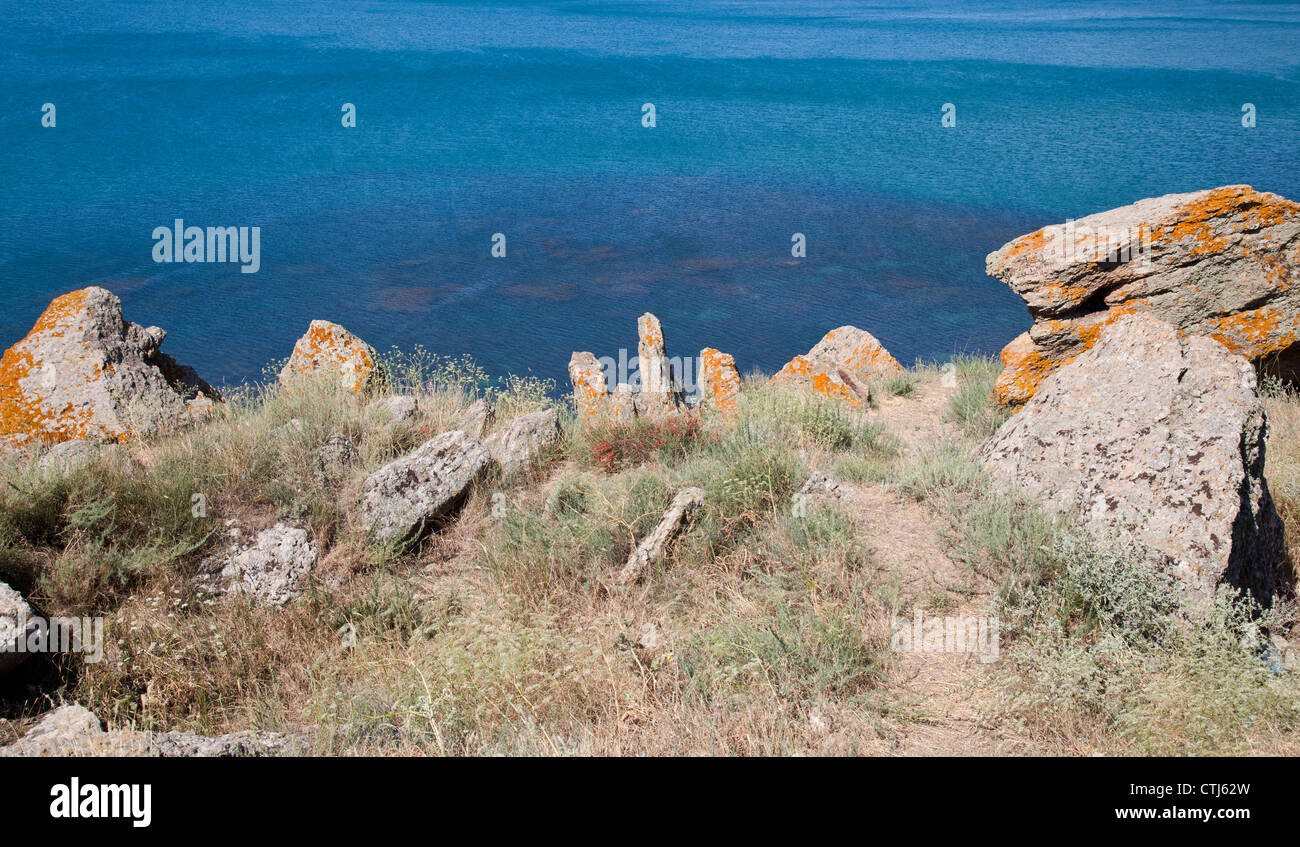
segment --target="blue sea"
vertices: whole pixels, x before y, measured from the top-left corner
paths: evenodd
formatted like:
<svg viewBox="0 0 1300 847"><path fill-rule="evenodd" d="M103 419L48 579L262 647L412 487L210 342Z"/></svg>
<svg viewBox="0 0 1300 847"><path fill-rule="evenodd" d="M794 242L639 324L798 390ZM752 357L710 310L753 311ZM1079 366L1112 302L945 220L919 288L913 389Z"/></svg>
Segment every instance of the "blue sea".
<svg viewBox="0 0 1300 847"><path fill-rule="evenodd" d="M240 383L286 355L314 317L340 322L379 348L423 346L442 355L470 354L492 374L529 373L566 385L565 365L574 349L608 356L636 345L636 315L651 310L663 320L670 354L688 356L709 345L733 353L741 370L774 370L839 324L869 329L903 362L998 350L1030 323L1020 299L984 273L984 256L1018 234L1146 197L1239 182L1300 199L1300 4L1180 2L783 2L722 1L445 3L410 0L1 0L0 38L0 348L22 337L52 296L94 283L121 295L128 319L168 329L167 350L214 382ZM179 218L194 226L260 226L261 270L242 275L237 264L155 264L152 231ZM806 258L791 256L792 234L806 236ZM492 257L492 234L506 235L506 257ZM56 105L56 126L41 126L43 103ZM356 127L342 126L342 104L356 105ZM1256 126L1242 127L1243 103L1255 104ZM642 104L655 104L655 127L642 126ZM943 103L955 106L956 126L941 126Z"/></svg>

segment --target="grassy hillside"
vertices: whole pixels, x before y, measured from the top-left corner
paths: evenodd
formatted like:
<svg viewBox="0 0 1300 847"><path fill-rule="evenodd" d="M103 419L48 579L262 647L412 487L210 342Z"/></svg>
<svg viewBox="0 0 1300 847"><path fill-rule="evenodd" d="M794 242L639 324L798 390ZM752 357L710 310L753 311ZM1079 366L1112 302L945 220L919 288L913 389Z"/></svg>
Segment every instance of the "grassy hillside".
<svg viewBox="0 0 1300 847"><path fill-rule="evenodd" d="M133 443L61 478L16 462L0 465L0 578L20 589L41 614L107 614L105 661L92 665L73 655L29 663L21 679L4 682L0 744L16 734L24 718L63 700L85 704L111 725L216 733L248 728L309 732L309 752L336 754L1300 753L1300 672L1272 672L1261 656L1271 635L1297 640L1293 605L1259 613L1225 595L1206 613L1184 610L1171 589L1110 540L1090 538L992 486L972 459L972 448L1003 419L988 401L998 363L977 357L956 359L955 381L924 365L874 389L879 405L863 415L750 379L734 416L580 428L565 408L567 443L526 475L477 484L455 522L414 549L376 548L358 526L352 507L366 474L457 423L471 402L487 393L501 422L552 403L546 385L521 379L490 387L474 365L417 352L387 361L391 391L421 395L417 420L402 425L346 394L258 389L231 396L212 422L172 438ZM219 549L226 520L255 531L281 518L306 526L322 554L315 591L284 609L264 609L236 596L208 597L191 584L199 560ZM997 615L1003 627L999 661L898 653L890 648L892 621L919 610L928 615ZM1272 422L1267 475L1295 546L1300 520L1300 399L1273 388L1265 401ZM628 588L611 579L678 490L690 484L705 490L705 503L665 564ZM335 433L353 440L361 460L340 485L315 473L318 448ZM797 496L813 469L850 488L839 496ZM206 516L192 513L196 492L207 499Z"/></svg>

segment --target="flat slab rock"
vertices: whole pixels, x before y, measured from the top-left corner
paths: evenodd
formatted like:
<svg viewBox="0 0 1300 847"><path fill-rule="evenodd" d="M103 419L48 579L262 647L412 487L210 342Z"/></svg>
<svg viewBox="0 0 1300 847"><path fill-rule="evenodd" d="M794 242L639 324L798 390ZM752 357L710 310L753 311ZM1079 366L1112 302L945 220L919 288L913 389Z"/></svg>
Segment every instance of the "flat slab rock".
<svg viewBox="0 0 1300 847"><path fill-rule="evenodd" d="M362 486L360 509L361 522L368 528L373 538L381 543L410 541L419 536L433 523L446 515L487 467L491 457L483 444L458 429L435 436L413 452L386 465L369 476Z"/></svg>
<svg viewBox="0 0 1300 847"><path fill-rule="evenodd" d="M246 595L270 606L282 606L298 598L309 588L313 569L318 559L318 553L306 530L282 522L261 531L253 539L245 539L236 526L228 526L231 544L225 553L205 559L199 568L198 584L205 589L217 593L231 592Z"/></svg>
<svg viewBox="0 0 1300 847"><path fill-rule="evenodd" d="M1113 323L1093 347L1043 381L1034 396L981 447L980 459L992 476L1033 496L1051 510L1071 514L1096 533L1139 542L1151 551L1153 565L1169 569L1196 598L1206 598L1224 581L1269 599L1284 581L1282 527L1263 476L1266 426L1252 365L1211 338L1184 335L1149 315L1132 315Z"/></svg>
<svg viewBox="0 0 1300 847"><path fill-rule="evenodd" d="M80 705L63 705L48 713L32 728L14 743L0 749L0 757L142 757L227 757L293 755L303 746L304 738L267 731L246 731L210 737L181 732L139 732L127 730L104 731L96 715Z"/></svg>

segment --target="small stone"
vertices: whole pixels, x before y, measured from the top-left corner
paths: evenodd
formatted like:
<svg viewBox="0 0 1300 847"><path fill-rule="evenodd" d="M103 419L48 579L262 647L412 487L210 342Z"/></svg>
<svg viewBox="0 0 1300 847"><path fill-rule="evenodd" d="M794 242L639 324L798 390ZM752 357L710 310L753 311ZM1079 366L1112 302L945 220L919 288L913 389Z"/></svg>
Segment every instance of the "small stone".
<svg viewBox="0 0 1300 847"><path fill-rule="evenodd" d="M478 398L460 415L460 424L458 428L472 438L480 439L486 436L495 421L495 409L490 401L485 398Z"/></svg>
<svg viewBox="0 0 1300 847"><path fill-rule="evenodd" d="M397 424L409 424L415 420L418 412L418 401L416 397L407 395L390 395L378 399L373 403L376 407L384 410L389 416L392 423Z"/></svg>
<svg viewBox="0 0 1300 847"><path fill-rule="evenodd" d="M333 488L340 486L346 478L348 471L359 461L359 454L352 441L345 436L336 434L329 437L318 452L315 474L318 483L324 487Z"/></svg>

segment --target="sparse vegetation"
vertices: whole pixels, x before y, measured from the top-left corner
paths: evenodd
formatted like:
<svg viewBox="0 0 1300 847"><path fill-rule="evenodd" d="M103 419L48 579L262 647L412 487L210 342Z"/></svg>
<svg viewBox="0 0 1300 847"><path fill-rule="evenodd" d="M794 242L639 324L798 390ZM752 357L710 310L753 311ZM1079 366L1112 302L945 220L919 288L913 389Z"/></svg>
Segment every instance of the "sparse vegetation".
<svg viewBox="0 0 1300 847"><path fill-rule="evenodd" d="M410 551L374 547L356 527L351 505L366 473L456 424L474 398L492 396L499 421L555 403L553 388L529 379L494 383L471 363L419 352L384 363L389 387L421 396L416 420L401 423L345 394L257 387L233 393L214 421L173 437L130 444L62 477L24 464L4 463L0 497L0 578L20 588L41 614L106 614L106 661L84 665L76 655L30 668L0 691L8 719L19 719L61 700L82 702L112 724L213 734L240 729L309 730L313 752L336 754L770 754L891 752L928 713L905 688L899 655L889 649L888 620L913 608L944 616L986 604L1003 622L1002 661L973 668L964 682L985 732L1028 752L1183 753L1298 752L1300 676L1260 660L1269 639L1294 625L1288 606L1263 615L1226 596L1199 617L1186 612L1174 591L1112 544L1087 537L991 484L972 458L972 447L1004 418L989 402L996 362L960 356L947 413L960 437L906 446L878 415L749 380L733 416L687 415L660 425L607 423L582 431L566 412L566 449L531 477L491 481L470 494L455 522ZM237 597L204 595L189 579L229 518L255 529L287 517L303 524L323 551L316 591L283 609L265 609ZM907 503L935 528L956 571L944 580L913 586L893 562L927 554L885 547L852 495L795 497L813 468L884 498L883 520ZM689 484L705 490L704 504L664 562L633 588L615 588L610 579L678 490ZM1276 389L1266 399L1273 427L1267 473L1283 516L1300 527L1300 400ZM332 434L348 435L360 456L341 483L327 483L315 471L316 450ZM940 389L937 368L911 369L885 388L903 405ZM192 513L192 494L206 496L207 516Z"/></svg>

